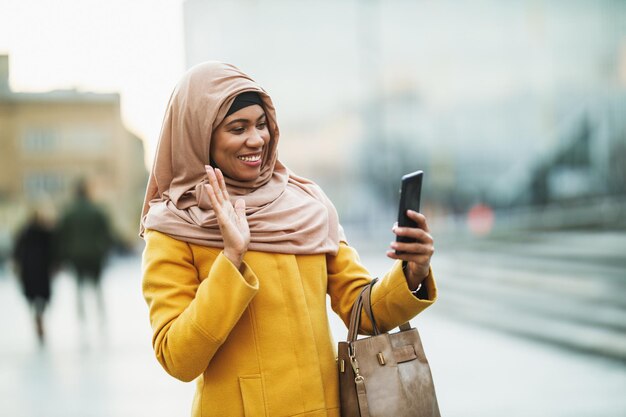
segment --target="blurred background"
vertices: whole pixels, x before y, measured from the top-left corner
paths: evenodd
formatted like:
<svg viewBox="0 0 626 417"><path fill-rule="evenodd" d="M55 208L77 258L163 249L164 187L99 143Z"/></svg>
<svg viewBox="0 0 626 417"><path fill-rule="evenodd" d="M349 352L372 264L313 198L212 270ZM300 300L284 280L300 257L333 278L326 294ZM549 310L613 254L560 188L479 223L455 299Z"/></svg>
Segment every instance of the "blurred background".
<svg viewBox="0 0 626 417"><path fill-rule="evenodd" d="M426 172L422 203L437 243L433 263L441 300L412 322L421 329L444 416L626 416L626 15L625 0L440 0L145 0L96 2L92 0L0 0L0 416L188 416L194 387L169 378L153 357L147 310L140 291L142 242L137 236L140 209L166 103L184 70L207 59L234 63L266 88L274 100L281 129L280 159L294 171L319 183L336 205L350 241L373 274L380 275L391 265L384 255L397 212L400 175L420 169ZM75 206L87 204L106 219L107 256L101 255L101 279L78 280L70 258L53 268L47 295L29 296L19 262L20 245L69 222ZM346 337L345 325L333 317L332 328L337 341ZM93 247L97 228L80 226L87 236L82 247ZM75 192L78 183L86 184L88 195L82 201Z"/></svg>

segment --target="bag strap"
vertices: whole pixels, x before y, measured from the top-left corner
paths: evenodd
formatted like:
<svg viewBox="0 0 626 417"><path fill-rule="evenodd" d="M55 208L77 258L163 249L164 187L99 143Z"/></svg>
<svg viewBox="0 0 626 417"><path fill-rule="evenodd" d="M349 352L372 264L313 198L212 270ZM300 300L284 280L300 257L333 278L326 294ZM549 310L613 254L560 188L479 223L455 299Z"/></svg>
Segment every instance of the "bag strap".
<svg viewBox="0 0 626 417"><path fill-rule="evenodd" d="M356 339L360 323L361 310L363 305L363 293L369 288L369 284L362 289L354 303L352 308L349 327L348 338L347 337L348 342L352 342Z"/></svg>
<svg viewBox="0 0 626 417"><path fill-rule="evenodd" d="M374 335L378 335L382 333L379 330L375 320L371 304L371 292L374 285L379 279L375 278L363 288L354 303L351 313L348 336L348 342L352 342L356 340L361 319L361 310L364 309L372 325ZM406 331L411 329L411 326L409 322L405 322L399 326L401 331Z"/></svg>
<svg viewBox="0 0 626 417"><path fill-rule="evenodd" d="M372 322L374 333L375 335L379 335L381 333L377 327L373 313L371 302L371 289L378 279L378 277L370 283L370 288L364 292L363 297L363 307L371 322ZM403 331L410 330L411 326L409 322L405 322L399 326L400 330Z"/></svg>
<svg viewBox="0 0 626 417"><path fill-rule="evenodd" d="M363 291L362 296L363 300L362 301L365 312L370 320L372 324L373 331L374 335L379 335L380 333L375 320L371 306L371 293L373 286L378 280L378 278L371 281L367 288Z"/></svg>
<svg viewBox="0 0 626 417"><path fill-rule="evenodd" d="M355 380L357 395L357 399L359 410L360 417L370 417L369 408L364 381L363 378Z"/></svg>

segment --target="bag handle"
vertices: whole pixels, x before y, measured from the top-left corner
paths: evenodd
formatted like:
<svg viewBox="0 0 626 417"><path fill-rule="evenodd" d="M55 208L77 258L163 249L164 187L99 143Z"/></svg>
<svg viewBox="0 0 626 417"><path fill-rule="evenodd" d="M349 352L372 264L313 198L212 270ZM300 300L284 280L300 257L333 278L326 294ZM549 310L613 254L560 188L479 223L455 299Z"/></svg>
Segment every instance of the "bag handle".
<svg viewBox="0 0 626 417"><path fill-rule="evenodd" d="M363 293L369 288L371 284L367 284L361 291L358 296L353 305L351 313L348 336L348 341L352 342L356 339L360 323L361 310L363 305Z"/></svg>
<svg viewBox="0 0 626 417"><path fill-rule="evenodd" d="M375 278L363 288L354 303L351 313L351 315L348 336L348 342L352 342L356 340L361 319L361 310L364 309L372 324L374 335L378 335L381 333L377 327L371 306L371 293L373 285L379 280ZM399 326L401 332L412 329L408 321Z"/></svg>
<svg viewBox="0 0 626 417"><path fill-rule="evenodd" d="M364 309L372 324L374 335L379 335L380 332L376 324L375 320L371 306L371 293L373 286L378 280L378 278L374 278L376 279L372 280L365 291L363 291L363 301L362 301Z"/></svg>
<svg viewBox="0 0 626 417"><path fill-rule="evenodd" d="M376 277L370 284L368 290L364 292L363 297L364 297L363 302L363 306L367 315L372 323L375 336L381 333L377 327L374 317L372 308L371 303L371 290L373 286L378 280ZM411 327L409 322L405 322L399 326L400 330L403 331L410 330Z"/></svg>

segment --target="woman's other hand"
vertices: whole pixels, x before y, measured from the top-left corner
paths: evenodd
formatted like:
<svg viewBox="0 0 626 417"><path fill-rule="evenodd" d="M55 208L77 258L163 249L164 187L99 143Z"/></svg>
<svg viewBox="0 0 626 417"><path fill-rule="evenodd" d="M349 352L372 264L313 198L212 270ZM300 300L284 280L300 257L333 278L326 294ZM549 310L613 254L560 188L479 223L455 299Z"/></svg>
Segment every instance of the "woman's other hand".
<svg viewBox="0 0 626 417"><path fill-rule="evenodd" d="M224 254L239 270L250 241L250 231L245 212L245 201L242 199L238 199L233 206L230 200L222 172L218 169L207 165L206 170L209 181L205 186L217 218L224 242Z"/></svg>
<svg viewBox="0 0 626 417"><path fill-rule="evenodd" d="M431 235L424 215L411 210L407 210L408 217L417 223L417 228L401 227L395 224L392 230L396 235L414 239L418 242L411 243L395 242L391 242L391 250L387 251L387 257L394 259L398 259L406 262L405 274L409 287L412 291L417 289L423 280L428 276L430 269L430 263L434 250L434 241ZM396 251L400 252L399 255Z"/></svg>

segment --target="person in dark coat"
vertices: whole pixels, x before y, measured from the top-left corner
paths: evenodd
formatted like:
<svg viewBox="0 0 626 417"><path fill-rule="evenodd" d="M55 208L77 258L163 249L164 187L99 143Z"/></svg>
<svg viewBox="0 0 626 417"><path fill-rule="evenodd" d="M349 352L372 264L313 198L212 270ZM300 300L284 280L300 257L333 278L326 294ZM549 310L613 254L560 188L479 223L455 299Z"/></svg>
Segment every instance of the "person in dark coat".
<svg viewBox="0 0 626 417"><path fill-rule="evenodd" d="M16 237L13 256L17 272L23 292L34 313L35 327L39 341L43 344L45 335L43 315L51 297L51 280L54 267L53 240L53 231L50 225L39 212L35 212L27 223Z"/></svg>
<svg viewBox="0 0 626 417"><path fill-rule="evenodd" d="M108 219L104 212L94 203L90 200L86 183L82 181L77 184L75 200L67 208L61 218L57 232L57 241L60 260L70 266L75 271L78 288L78 310L80 317L84 317L84 309L83 294L85 284L90 284L95 288L100 311L102 315L104 311L104 302L101 287L101 275L105 261L113 241Z"/></svg>

